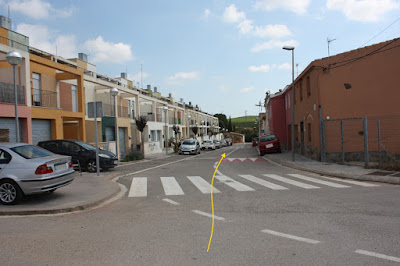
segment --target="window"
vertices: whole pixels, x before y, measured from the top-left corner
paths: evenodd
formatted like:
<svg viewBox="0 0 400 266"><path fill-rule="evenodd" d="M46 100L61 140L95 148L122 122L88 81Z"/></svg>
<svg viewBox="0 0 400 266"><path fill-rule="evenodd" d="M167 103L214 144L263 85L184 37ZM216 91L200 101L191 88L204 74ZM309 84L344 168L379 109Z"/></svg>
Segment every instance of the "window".
<svg viewBox="0 0 400 266"><path fill-rule="evenodd" d="M41 75L37 73L32 73L32 77L33 95L33 105L36 106L41 106Z"/></svg>
<svg viewBox="0 0 400 266"><path fill-rule="evenodd" d="M311 131L311 123L308 123L307 126L308 142L311 143L312 138Z"/></svg>
<svg viewBox="0 0 400 266"><path fill-rule="evenodd" d="M78 102L77 87L74 85L71 86L72 98L72 111L74 112L78 112Z"/></svg>
<svg viewBox="0 0 400 266"><path fill-rule="evenodd" d="M152 130L150 132L150 141L155 141L155 136L156 138L155 133L155 132L156 131Z"/></svg>
<svg viewBox="0 0 400 266"><path fill-rule="evenodd" d="M311 77L307 76L306 81L307 93L307 97L310 97L311 95L310 79L310 78Z"/></svg>
<svg viewBox="0 0 400 266"><path fill-rule="evenodd" d="M26 159L31 159L44 157L51 156L54 154L46 150L39 147L34 146L30 145L22 145L24 146L20 146L16 147L10 149L13 150L13 151Z"/></svg>
<svg viewBox="0 0 400 266"><path fill-rule="evenodd" d="M157 130L157 141L161 141L161 130Z"/></svg>
<svg viewBox="0 0 400 266"><path fill-rule="evenodd" d="M7 164L11 161L12 157L11 156L8 152L1 150L0 151L0 164Z"/></svg>

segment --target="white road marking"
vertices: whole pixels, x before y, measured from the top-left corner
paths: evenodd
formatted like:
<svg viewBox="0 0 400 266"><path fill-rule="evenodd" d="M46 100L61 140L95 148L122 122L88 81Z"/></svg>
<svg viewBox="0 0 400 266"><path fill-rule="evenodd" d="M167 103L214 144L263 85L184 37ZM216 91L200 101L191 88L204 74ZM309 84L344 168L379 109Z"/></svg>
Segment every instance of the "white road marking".
<svg viewBox="0 0 400 266"><path fill-rule="evenodd" d="M360 254L364 255L371 256L378 258L384 259L396 262L400 262L400 258L398 257L390 256L378 253L366 251L364 250L357 250L354 252Z"/></svg>
<svg viewBox="0 0 400 266"><path fill-rule="evenodd" d="M329 179L341 182L357 185L367 187L377 187L380 185L374 184L373 184L365 182L358 181L352 180L347 180L335 178L335 179L329 177L323 176L321 176L322 178Z"/></svg>
<svg viewBox="0 0 400 266"><path fill-rule="evenodd" d="M179 205L181 204L177 202L167 198L163 199L163 201L164 201L174 205Z"/></svg>
<svg viewBox="0 0 400 266"><path fill-rule="evenodd" d="M174 177L160 177L164 190L166 195L184 195L184 193L180 186Z"/></svg>
<svg viewBox="0 0 400 266"><path fill-rule="evenodd" d="M282 177L278 175L272 174L264 174L264 176L266 176L275 180L276 180L293 185L299 187L307 189L316 189L321 188L313 185L312 185L296 181L288 178Z"/></svg>
<svg viewBox="0 0 400 266"><path fill-rule="evenodd" d="M275 184L264 180L260 178L258 178L252 175L238 175L240 176L247 180L248 180L263 186L269 188L273 190L287 190L288 188L278 185Z"/></svg>
<svg viewBox="0 0 400 266"><path fill-rule="evenodd" d="M229 186L238 191L254 191L254 189L248 186L238 182L229 177L225 176L215 176L215 178L219 180L221 182Z"/></svg>
<svg viewBox="0 0 400 266"><path fill-rule="evenodd" d="M210 194L211 192L211 184L209 183L201 177L199 176L187 176L188 179L204 194ZM214 187L213 188L213 193L220 193L220 191Z"/></svg>
<svg viewBox="0 0 400 266"><path fill-rule="evenodd" d="M320 180L315 178L312 178L307 176L296 174L288 174L291 176L302 179L308 181L321 184L332 187L339 188L349 188L349 186L344 185L331 182L327 181Z"/></svg>
<svg viewBox="0 0 400 266"><path fill-rule="evenodd" d="M146 197L147 195L147 177L135 177L134 179L133 177L128 197Z"/></svg>
<svg viewBox="0 0 400 266"><path fill-rule="evenodd" d="M267 229L265 229L260 232L267 233L273 235L282 237L287 238L304 242L312 244L317 244L321 242L316 240L300 237L296 236L287 234L274 231Z"/></svg>
<svg viewBox="0 0 400 266"><path fill-rule="evenodd" d="M212 214L207 213L197 210L192 210L194 213L204 216L211 218L212 218ZM225 219L225 218L217 216L214 215L214 219L217 220L224 221Z"/></svg>

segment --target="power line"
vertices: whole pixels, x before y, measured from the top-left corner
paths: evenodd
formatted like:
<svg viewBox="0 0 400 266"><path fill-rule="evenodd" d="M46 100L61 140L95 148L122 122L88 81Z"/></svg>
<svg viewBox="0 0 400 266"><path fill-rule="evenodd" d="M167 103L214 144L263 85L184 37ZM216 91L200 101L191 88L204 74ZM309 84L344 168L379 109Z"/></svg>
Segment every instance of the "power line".
<svg viewBox="0 0 400 266"><path fill-rule="evenodd" d="M368 43L374 39L379 35L385 31L398 21L400 20L400 17L397 19L392 23L384 29L369 40L361 46L359 48L363 47L364 46Z"/></svg>

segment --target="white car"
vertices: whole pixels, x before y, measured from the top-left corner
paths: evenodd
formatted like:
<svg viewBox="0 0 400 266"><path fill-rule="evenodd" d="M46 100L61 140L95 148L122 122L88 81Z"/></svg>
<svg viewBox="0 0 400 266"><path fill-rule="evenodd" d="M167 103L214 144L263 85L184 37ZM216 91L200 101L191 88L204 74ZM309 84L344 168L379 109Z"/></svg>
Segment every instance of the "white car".
<svg viewBox="0 0 400 266"><path fill-rule="evenodd" d="M208 149L210 149L215 150L216 148L214 142L211 140L204 140L202 143L202 148L203 150Z"/></svg>

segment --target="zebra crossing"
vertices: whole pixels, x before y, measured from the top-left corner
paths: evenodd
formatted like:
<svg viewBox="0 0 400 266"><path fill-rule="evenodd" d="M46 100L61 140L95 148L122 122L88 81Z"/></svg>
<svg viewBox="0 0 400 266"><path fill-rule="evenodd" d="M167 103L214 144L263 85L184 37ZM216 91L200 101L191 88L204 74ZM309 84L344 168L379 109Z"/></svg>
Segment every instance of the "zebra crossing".
<svg viewBox="0 0 400 266"><path fill-rule="evenodd" d="M286 191L295 187L303 189L320 189L326 187L341 189L351 187L351 185L365 187L376 187L380 185L352 180L335 180L335 182L324 180L322 180L327 178L321 177L321 179L298 174L286 174L286 176L274 174L263 174L264 179L253 175L238 175L239 180L223 175L215 176L215 180L239 192L254 191L260 186L272 190L277 190ZM162 187L166 196L180 196L185 194L180 184L175 177L169 176L163 176L159 178ZM128 196L129 197L139 198L148 196L148 177L134 177L132 180ZM202 177L200 176L186 176L190 183L203 194L211 194L211 184ZM220 186L219 190L213 186L212 193L223 193ZM241 183L240 180L245 180L251 183L251 186ZM346 185L339 183L341 182L346 183Z"/></svg>

